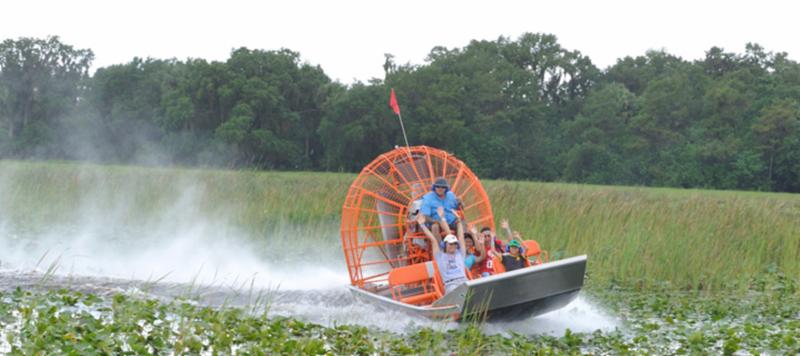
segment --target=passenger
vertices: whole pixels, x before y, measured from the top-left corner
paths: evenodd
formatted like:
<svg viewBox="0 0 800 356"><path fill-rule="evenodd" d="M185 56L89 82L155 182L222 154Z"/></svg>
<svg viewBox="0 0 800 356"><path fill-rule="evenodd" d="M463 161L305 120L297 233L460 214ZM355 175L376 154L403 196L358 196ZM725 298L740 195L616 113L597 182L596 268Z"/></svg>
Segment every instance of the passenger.
<svg viewBox="0 0 800 356"><path fill-rule="evenodd" d="M417 217L419 214L422 202L421 198L412 202L408 207L408 213L406 219L407 227L409 232L413 234L419 230L417 227Z"/></svg>
<svg viewBox="0 0 800 356"><path fill-rule="evenodd" d="M474 252L475 250L474 245L474 241L470 234L471 233L465 233L464 238L466 248L465 267L469 271L475 263L475 256Z"/></svg>
<svg viewBox="0 0 800 356"><path fill-rule="evenodd" d="M494 237L490 228L484 227L480 234L476 234L479 241L478 245L481 246L484 252L484 257L482 262L477 266L476 273L483 277L487 277L495 273L494 264L492 257L494 255L501 255L503 251L502 248L502 243ZM477 229L473 228L473 233L475 233Z"/></svg>
<svg viewBox="0 0 800 356"><path fill-rule="evenodd" d="M431 242L432 252L437 264L441 278L445 286L445 292L446 294L467 281L465 270L466 247L465 245L463 228L456 217L457 227L457 235L448 234L444 239L444 251L440 248L438 239L433 234L425 224L425 219L421 214L418 218L418 222L423 231Z"/></svg>
<svg viewBox="0 0 800 356"><path fill-rule="evenodd" d="M492 231L490 227L485 227L481 229L481 234L487 245L490 247L492 246L492 242L494 242L494 248L496 252L500 253L504 253L503 243Z"/></svg>
<svg viewBox="0 0 800 356"><path fill-rule="evenodd" d="M477 233L477 229L473 227L472 231L464 234L467 255L465 261L465 266L468 270L472 270L474 265L476 268L478 263L479 265L485 258L486 253L483 249L483 238ZM478 236L478 244L475 243L473 236Z"/></svg>
<svg viewBox="0 0 800 356"><path fill-rule="evenodd" d="M519 269L524 268L526 260L522 253L521 244L519 240L513 239L508 244L509 248L509 252L507 254L503 254L502 258L502 262L507 272Z"/></svg>
<svg viewBox="0 0 800 356"><path fill-rule="evenodd" d="M507 237L509 241L514 240L521 241L523 240L519 231L512 231L509 224L507 219L503 219L501 222L501 226L505 232ZM506 253L508 249L509 248L506 248Z"/></svg>
<svg viewBox="0 0 800 356"><path fill-rule="evenodd" d="M431 189L432 191L425 194L422 199L421 213L427 217L426 222L436 236L441 231L447 231L445 224L449 227L451 231L456 229L455 225L457 216L455 209L458 209L459 202L454 193L450 190L448 182L445 178L437 178L434 183ZM439 208L443 208L444 216L440 216Z"/></svg>

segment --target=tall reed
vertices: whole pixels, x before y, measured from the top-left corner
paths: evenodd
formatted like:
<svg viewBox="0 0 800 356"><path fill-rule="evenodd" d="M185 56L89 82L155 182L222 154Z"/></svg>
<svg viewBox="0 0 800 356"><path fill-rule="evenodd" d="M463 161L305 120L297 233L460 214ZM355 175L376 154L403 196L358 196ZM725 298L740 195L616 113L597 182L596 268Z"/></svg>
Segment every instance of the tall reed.
<svg viewBox="0 0 800 356"><path fill-rule="evenodd" d="M589 254L589 284L600 287L621 284L650 286L654 283L682 289L744 288L747 282L768 268L777 268L789 276L800 276L800 196L791 194L628 187L501 181L483 181L497 218L509 218L513 229L520 231L525 238L536 239L554 257ZM334 250L339 243L337 232L341 206L346 192L355 175L330 173L238 171L86 165L55 163L0 161L0 223L13 223L35 231L53 224L85 221L87 217L125 224L169 224L165 219L221 219L257 240L270 236L302 236L306 242ZM287 247L298 241L282 241Z"/></svg>

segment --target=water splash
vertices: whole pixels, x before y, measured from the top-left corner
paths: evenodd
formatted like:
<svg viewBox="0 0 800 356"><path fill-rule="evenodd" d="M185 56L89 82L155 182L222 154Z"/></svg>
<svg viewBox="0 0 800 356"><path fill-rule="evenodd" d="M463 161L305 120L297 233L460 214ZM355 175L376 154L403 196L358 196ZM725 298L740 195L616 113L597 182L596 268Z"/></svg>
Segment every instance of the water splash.
<svg viewBox="0 0 800 356"><path fill-rule="evenodd" d="M583 296L579 296L576 300L563 308L537 317L508 322L496 322L487 324L484 331L491 334L499 334L508 336L510 332L526 335L535 334L547 334L555 336L562 336L568 328L573 332L584 332L589 333L596 330L609 331L619 327L620 323L616 318L605 312L599 307L592 303Z"/></svg>

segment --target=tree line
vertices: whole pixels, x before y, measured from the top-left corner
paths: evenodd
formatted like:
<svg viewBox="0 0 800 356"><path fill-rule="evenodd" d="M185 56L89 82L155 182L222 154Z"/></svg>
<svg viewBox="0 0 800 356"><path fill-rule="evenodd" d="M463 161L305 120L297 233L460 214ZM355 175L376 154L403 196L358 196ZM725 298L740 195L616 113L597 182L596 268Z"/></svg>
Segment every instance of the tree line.
<svg viewBox="0 0 800 356"><path fill-rule="evenodd" d="M58 37L6 39L0 45L0 158L84 160L119 163L170 164L293 170L358 171L379 154L404 143L397 120L388 105L389 89L395 88L411 144L427 144L459 155L480 177L611 184L800 192L800 65L782 52L774 53L750 43L742 54L711 47L702 59L688 61L662 50L618 59L614 65L601 70L585 55L562 47L554 35L527 33L515 39L501 37L493 41L473 41L461 48L433 47L423 64L399 64L387 53L383 77L347 85L331 80L320 66L303 62L299 53L289 50L234 49L226 61L135 58L127 63L100 68L90 75L93 52L62 43Z"/></svg>

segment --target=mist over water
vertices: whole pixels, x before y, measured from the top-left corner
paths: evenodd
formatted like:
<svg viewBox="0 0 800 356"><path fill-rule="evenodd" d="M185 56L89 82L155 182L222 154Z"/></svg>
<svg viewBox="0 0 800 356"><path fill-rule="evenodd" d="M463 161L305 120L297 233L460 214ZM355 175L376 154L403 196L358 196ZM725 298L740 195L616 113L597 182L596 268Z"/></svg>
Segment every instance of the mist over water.
<svg viewBox="0 0 800 356"><path fill-rule="evenodd" d="M170 238L156 232L140 231L105 231L101 234L85 231L71 234L69 229L57 228L42 236L29 236L22 232L0 231L0 269L25 271L45 271L54 266L56 275L73 275L124 278L134 280L169 282L227 286L245 285L259 288L312 289L340 286L348 282L343 264L328 260L310 261L311 256L293 256L296 252L268 250L268 245L257 244L238 237L216 233L216 227L196 226ZM298 262L289 264L293 258ZM125 240L118 236L129 236Z"/></svg>
<svg viewBox="0 0 800 356"><path fill-rule="evenodd" d="M55 265L57 274L110 277L210 285L233 285L247 281L248 285L262 288L279 286L283 289L308 289L343 285L349 280L342 260L337 228L320 224L309 227L284 222L272 225L263 234L255 235L234 222L235 211L227 208L227 213L211 212L202 209L207 188L203 182L189 177L177 177L178 182L169 182L170 186L180 188L169 192L170 196L156 203L142 202L141 187L136 187L137 182L110 182L94 176L96 182L91 190L79 197L71 197L75 202L57 215L67 217L47 221L40 216L48 203L27 201L23 198L0 200L0 268L24 271L43 271ZM11 196L23 179L12 172L0 172L0 196ZM22 205L45 206L21 216L18 211ZM236 202L219 202L230 206ZM307 278L295 278L301 273Z"/></svg>
<svg viewBox="0 0 800 356"><path fill-rule="evenodd" d="M402 333L420 327L444 330L458 327L457 323L437 321L411 316L357 301L345 287L350 282L342 255L337 223L301 224L279 222L257 236L237 224L230 214L210 214L198 208L207 188L202 183L188 179L173 186L182 187L171 194L168 205L153 205L153 211L141 211L141 203L134 205L135 191L129 186L99 184L69 208L72 218L44 221L33 208L27 215L19 215L20 201L17 186L24 183L12 171L0 172L0 198L17 194L16 199L0 199L0 290L65 288L103 295L122 292L169 300L178 297L191 299L202 305L223 305L268 307L269 315L295 317L325 325L356 324ZM566 329L588 332L616 328L616 321L580 298L561 310L535 318L511 322L493 322L484 326L487 333L553 334L562 335ZM48 202L26 202L33 206L46 206Z"/></svg>

